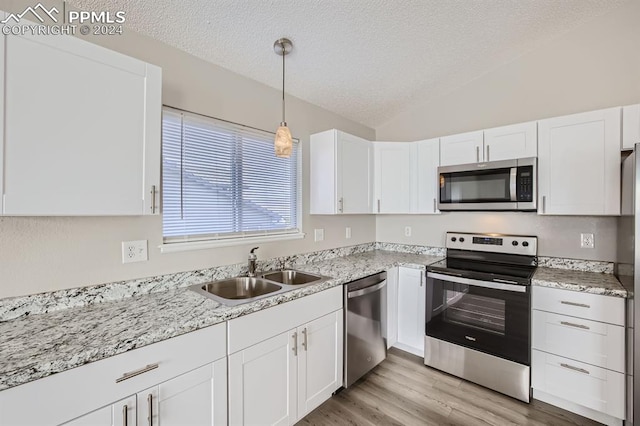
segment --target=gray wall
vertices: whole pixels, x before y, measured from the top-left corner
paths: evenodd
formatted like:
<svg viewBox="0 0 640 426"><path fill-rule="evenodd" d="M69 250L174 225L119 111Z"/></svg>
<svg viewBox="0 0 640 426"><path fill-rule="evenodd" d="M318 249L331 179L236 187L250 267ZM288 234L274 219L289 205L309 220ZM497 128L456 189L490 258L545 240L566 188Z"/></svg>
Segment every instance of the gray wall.
<svg viewBox="0 0 640 426"><path fill-rule="evenodd" d="M161 254L158 248L162 241L161 217L78 217L50 218L36 217L22 218L0 217L0 298L196 269L245 261L249 246L241 246L167 254ZM163 67L163 102L168 105L259 128L274 131L281 120L281 92L206 62L179 50L129 31L123 36L96 37L91 40L109 48ZM276 243L260 244L259 259L375 241L375 216L332 217L328 216L309 216L309 134L335 127L367 139L374 139L374 130L295 98L287 97L287 119L293 135L302 141L303 159L303 228L307 235L305 239ZM122 265L121 260L121 241L144 239L149 240L149 261ZM29 2L20 0L3 3L1 8L11 12L20 12ZM313 242L313 228L325 228L325 241ZM346 225L352 227L352 239L344 239ZM274 54L274 67L281 66Z"/></svg>
<svg viewBox="0 0 640 426"><path fill-rule="evenodd" d="M640 24L640 1L632 1L618 9L592 21L535 50L499 67L444 96L419 102L388 122L375 128L377 140L412 141L573 113L640 102ZM528 213L466 213L458 212L432 216L379 216L376 221L377 237L379 241L403 242L416 244L443 245L445 231L495 232L538 235L540 255L615 261L616 245L615 218L599 217L543 217ZM580 232L591 232L595 234L595 249L580 249ZM413 237L404 237L404 226L413 226Z"/></svg>

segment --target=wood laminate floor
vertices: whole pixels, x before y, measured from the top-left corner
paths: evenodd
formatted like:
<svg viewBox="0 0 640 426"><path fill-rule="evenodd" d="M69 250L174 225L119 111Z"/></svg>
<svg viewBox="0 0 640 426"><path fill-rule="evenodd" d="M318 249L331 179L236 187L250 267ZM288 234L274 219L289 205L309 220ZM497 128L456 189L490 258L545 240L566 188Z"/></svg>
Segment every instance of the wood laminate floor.
<svg viewBox="0 0 640 426"><path fill-rule="evenodd" d="M539 401L533 401L527 404L423 365L423 359L392 347L386 360L350 388L338 393L300 421L298 425L485 425L598 425L598 423Z"/></svg>

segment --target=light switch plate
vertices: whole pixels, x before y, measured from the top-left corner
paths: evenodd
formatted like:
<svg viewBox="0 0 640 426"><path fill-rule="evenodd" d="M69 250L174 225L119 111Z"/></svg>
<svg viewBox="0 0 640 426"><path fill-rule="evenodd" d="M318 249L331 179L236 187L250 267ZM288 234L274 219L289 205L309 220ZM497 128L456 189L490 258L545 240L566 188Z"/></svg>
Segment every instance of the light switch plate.
<svg viewBox="0 0 640 426"><path fill-rule="evenodd" d="M314 229L314 241L316 242L323 241L324 239L324 229Z"/></svg>
<svg viewBox="0 0 640 426"><path fill-rule="evenodd" d="M412 233L412 228L409 226L405 226L404 231L405 238L406 237L410 237Z"/></svg>
<svg viewBox="0 0 640 426"><path fill-rule="evenodd" d="M350 239L352 235L351 231L351 227L346 227L345 230L345 237L346 239Z"/></svg>
<svg viewBox="0 0 640 426"><path fill-rule="evenodd" d="M147 244L147 240L138 240L136 241L130 241L122 242L122 263L128 263L146 261L148 260Z"/></svg>

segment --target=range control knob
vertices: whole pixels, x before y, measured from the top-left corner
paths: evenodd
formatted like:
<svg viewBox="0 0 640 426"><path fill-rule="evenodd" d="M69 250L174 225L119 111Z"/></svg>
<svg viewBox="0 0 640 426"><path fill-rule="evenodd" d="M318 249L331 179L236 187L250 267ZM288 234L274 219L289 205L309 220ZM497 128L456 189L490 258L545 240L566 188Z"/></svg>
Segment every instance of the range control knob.
<svg viewBox="0 0 640 426"><path fill-rule="evenodd" d="M451 241L454 242L456 242L457 238L455 237L451 237Z"/></svg>
<svg viewBox="0 0 640 426"><path fill-rule="evenodd" d="M515 246L519 245L518 244L518 241L514 241L516 240L512 241L512 245Z"/></svg>
<svg viewBox="0 0 640 426"><path fill-rule="evenodd" d="M464 237L460 237L459 240L461 243L465 241Z"/></svg>
<svg viewBox="0 0 640 426"><path fill-rule="evenodd" d="M528 247L529 245L530 244L526 241L525 240L522 244L523 247Z"/></svg>

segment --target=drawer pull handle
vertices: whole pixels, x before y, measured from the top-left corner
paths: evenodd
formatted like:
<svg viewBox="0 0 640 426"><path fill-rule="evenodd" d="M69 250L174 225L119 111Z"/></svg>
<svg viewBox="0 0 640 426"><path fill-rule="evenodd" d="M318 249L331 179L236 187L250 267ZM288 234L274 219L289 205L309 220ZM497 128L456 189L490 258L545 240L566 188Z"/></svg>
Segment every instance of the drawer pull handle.
<svg viewBox="0 0 640 426"><path fill-rule="evenodd" d="M559 303L572 306L587 308L590 308L590 305L586 304L573 302L567 301L562 301Z"/></svg>
<svg viewBox="0 0 640 426"><path fill-rule="evenodd" d="M560 363L560 366L571 370L586 374L590 374L588 370L581 368L569 365L570 364Z"/></svg>
<svg viewBox="0 0 640 426"><path fill-rule="evenodd" d="M123 374L120 378L116 379L116 383L119 383L152 370L157 369L159 366L158 362L154 364L150 364L144 367L137 370L126 373Z"/></svg>
<svg viewBox="0 0 640 426"><path fill-rule="evenodd" d="M561 321L560 324L563 325L578 328L588 330L591 328L585 325L572 323L571 322Z"/></svg>
<svg viewBox="0 0 640 426"><path fill-rule="evenodd" d="M306 327L302 330L303 336L303 341L302 345L306 352L307 350L308 352L308 340L307 329Z"/></svg>
<svg viewBox="0 0 640 426"><path fill-rule="evenodd" d="M153 426L153 394L149 393L147 398L148 408L148 424L149 426Z"/></svg>
<svg viewBox="0 0 640 426"><path fill-rule="evenodd" d="M293 340L294 338L294 344L292 348L293 353L294 351L294 356L297 356L298 354L298 343L297 332L294 332L292 335Z"/></svg>
<svg viewBox="0 0 640 426"><path fill-rule="evenodd" d="M126 405L124 405L122 410L123 422L123 426L127 426L128 424L128 406Z"/></svg>

